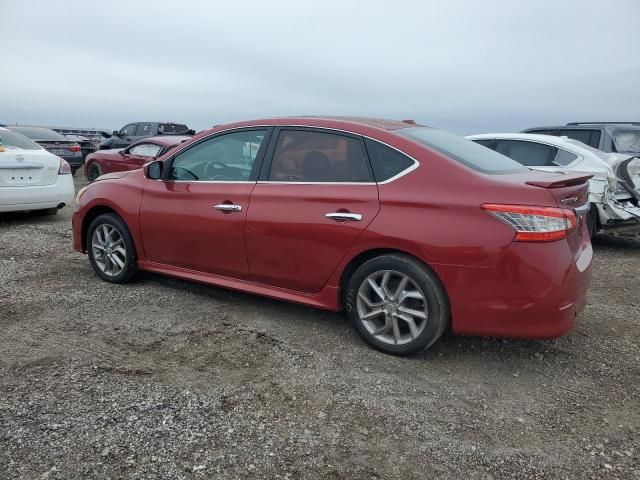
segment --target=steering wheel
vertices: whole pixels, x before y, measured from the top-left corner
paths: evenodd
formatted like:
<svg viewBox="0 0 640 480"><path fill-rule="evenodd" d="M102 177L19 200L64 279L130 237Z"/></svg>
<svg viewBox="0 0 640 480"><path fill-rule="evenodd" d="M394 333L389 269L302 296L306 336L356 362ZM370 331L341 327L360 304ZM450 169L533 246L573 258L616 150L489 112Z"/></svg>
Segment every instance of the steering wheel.
<svg viewBox="0 0 640 480"><path fill-rule="evenodd" d="M216 161L211 161L205 166L203 174L204 178L211 179L216 179L213 177L226 177L220 174L220 170L227 170L229 167L223 163Z"/></svg>

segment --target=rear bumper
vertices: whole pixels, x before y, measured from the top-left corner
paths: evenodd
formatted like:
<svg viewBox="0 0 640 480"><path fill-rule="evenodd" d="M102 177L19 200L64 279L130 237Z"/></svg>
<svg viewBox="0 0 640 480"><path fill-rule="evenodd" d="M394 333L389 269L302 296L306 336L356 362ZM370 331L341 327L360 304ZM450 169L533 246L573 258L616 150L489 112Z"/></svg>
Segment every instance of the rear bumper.
<svg viewBox="0 0 640 480"><path fill-rule="evenodd" d="M75 193L73 178L71 175L58 175L55 183L51 185L41 186L7 187L0 187L0 212L5 212L35 210L53 208L59 206L60 204L73 205Z"/></svg>
<svg viewBox="0 0 640 480"><path fill-rule="evenodd" d="M515 242L507 249L493 268L473 268L442 266L437 267L450 298L453 330L455 334L517 338L540 339L560 337L573 329L576 317L586 305L587 291L590 284L593 252L589 240L585 237L577 254L573 255L566 241L541 244Z"/></svg>

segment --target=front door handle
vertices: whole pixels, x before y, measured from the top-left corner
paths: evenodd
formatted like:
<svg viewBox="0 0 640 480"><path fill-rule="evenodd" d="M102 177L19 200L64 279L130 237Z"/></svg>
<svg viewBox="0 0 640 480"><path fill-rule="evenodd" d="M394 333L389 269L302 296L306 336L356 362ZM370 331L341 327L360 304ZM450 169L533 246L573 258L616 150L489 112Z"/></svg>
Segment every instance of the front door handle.
<svg viewBox="0 0 640 480"><path fill-rule="evenodd" d="M362 221L362 215L356 213L336 212L333 213L329 213L325 214L325 217L331 219L339 221Z"/></svg>
<svg viewBox="0 0 640 480"><path fill-rule="evenodd" d="M242 207L240 205L230 204L219 204L214 206L214 208L221 211L230 212L238 212L242 211Z"/></svg>

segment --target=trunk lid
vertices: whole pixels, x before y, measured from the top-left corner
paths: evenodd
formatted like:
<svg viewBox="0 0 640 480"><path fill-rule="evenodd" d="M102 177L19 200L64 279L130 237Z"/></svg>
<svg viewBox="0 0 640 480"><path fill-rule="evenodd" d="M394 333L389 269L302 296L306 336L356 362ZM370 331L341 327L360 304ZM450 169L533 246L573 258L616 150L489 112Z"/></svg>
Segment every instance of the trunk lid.
<svg viewBox="0 0 640 480"><path fill-rule="evenodd" d="M5 147L5 151L0 153L0 188L5 187L22 187L52 185L57 179L58 173L60 166L60 159L54 155L44 150L26 150L8 147Z"/></svg>

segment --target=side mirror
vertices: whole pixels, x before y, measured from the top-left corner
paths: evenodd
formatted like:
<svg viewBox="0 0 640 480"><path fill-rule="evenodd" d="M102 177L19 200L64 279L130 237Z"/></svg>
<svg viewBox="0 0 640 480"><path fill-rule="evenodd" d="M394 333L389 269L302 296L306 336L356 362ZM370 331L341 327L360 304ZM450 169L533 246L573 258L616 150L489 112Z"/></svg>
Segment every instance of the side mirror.
<svg viewBox="0 0 640 480"><path fill-rule="evenodd" d="M146 174L147 178L154 180L161 179L163 170L163 165L164 165L162 161L154 161L146 165Z"/></svg>
<svg viewBox="0 0 640 480"><path fill-rule="evenodd" d="M120 136L120 132L115 130L112 132L112 136L116 136L118 137Z"/></svg>
<svg viewBox="0 0 640 480"><path fill-rule="evenodd" d="M123 150L119 150L119 152L118 152L120 156L125 156L126 152Z"/></svg>
<svg viewBox="0 0 640 480"><path fill-rule="evenodd" d="M196 134L196 131L192 129L190 129L186 131L187 136L188 135L191 135L192 136Z"/></svg>

